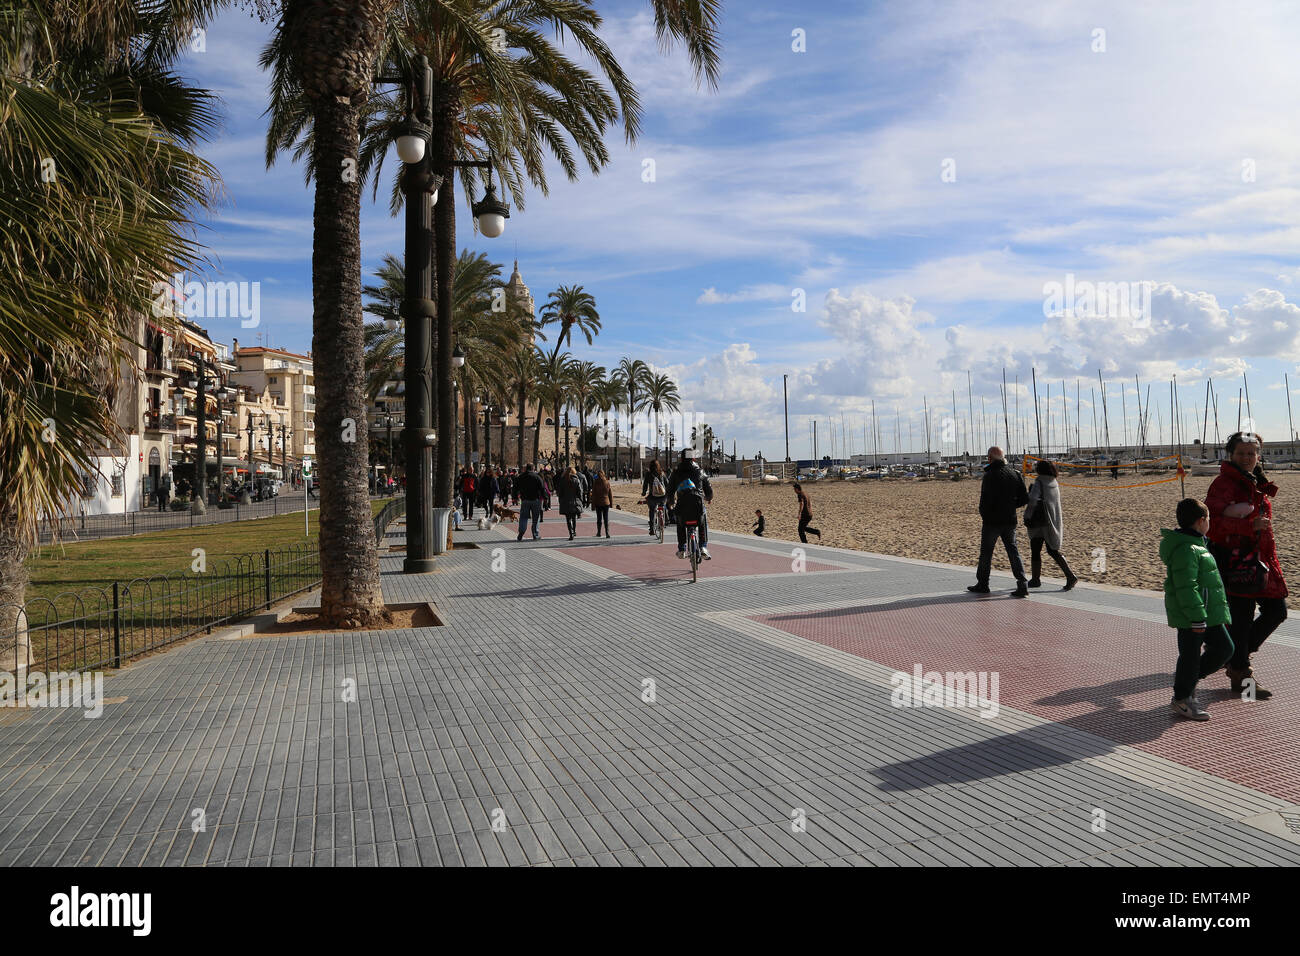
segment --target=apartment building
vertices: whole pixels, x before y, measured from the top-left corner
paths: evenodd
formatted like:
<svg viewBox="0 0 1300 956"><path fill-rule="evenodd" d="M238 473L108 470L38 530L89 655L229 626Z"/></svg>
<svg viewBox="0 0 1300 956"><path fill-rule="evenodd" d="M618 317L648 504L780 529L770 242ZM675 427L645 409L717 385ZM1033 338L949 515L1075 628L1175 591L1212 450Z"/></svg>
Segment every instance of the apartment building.
<svg viewBox="0 0 1300 956"><path fill-rule="evenodd" d="M302 458L315 456L315 389L312 356L266 347L240 347L236 338L233 347L233 360L236 366L231 380L245 391L257 405L254 416L260 415L265 449L273 451L278 477L294 479L301 473Z"/></svg>

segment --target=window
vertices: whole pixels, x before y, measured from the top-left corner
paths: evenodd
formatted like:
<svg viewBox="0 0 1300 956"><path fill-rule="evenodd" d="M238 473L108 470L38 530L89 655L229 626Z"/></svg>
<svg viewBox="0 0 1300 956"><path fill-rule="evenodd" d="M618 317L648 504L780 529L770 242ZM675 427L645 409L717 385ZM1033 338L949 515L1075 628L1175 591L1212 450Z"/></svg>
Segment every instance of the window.
<svg viewBox="0 0 1300 956"><path fill-rule="evenodd" d="M278 384L278 376L272 376L268 378L270 384Z"/></svg>
<svg viewBox="0 0 1300 956"><path fill-rule="evenodd" d="M111 497L118 498L123 496L123 474L119 472L112 474L111 485Z"/></svg>
<svg viewBox="0 0 1300 956"><path fill-rule="evenodd" d="M98 482L96 473L86 473L82 475L82 490L81 495L83 498L92 499L96 496Z"/></svg>

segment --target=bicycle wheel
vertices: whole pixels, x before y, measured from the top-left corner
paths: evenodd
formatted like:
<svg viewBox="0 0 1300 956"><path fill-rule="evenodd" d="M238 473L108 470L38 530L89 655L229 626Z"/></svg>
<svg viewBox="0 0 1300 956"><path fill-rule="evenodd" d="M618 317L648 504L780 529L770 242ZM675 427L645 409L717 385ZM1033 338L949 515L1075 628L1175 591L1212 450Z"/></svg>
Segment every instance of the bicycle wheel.
<svg viewBox="0 0 1300 956"><path fill-rule="evenodd" d="M690 559L693 584L698 580L697 572L700 560L698 540L693 531L692 532L690 542Z"/></svg>
<svg viewBox="0 0 1300 956"><path fill-rule="evenodd" d="M656 513L656 520L658 543L662 544L664 540L665 529L664 528L664 514L662 509L658 509Z"/></svg>

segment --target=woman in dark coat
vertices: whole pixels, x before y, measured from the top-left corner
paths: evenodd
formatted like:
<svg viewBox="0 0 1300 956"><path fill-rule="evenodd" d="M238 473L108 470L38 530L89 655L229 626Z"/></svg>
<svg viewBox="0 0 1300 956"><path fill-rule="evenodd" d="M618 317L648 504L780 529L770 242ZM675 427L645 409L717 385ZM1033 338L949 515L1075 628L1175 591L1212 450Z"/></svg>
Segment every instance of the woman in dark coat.
<svg viewBox="0 0 1300 956"><path fill-rule="evenodd" d="M600 536L603 523L605 537L609 539L609 511L612 504L612 489L609 481L602 470L597 472L593 481L590 493L590 502L596 514L596 536Z"/></svg>
<svg viewBox="0 0 1300 956"><path fill-rule="evenodd" d="M1250 658L1287 616L1286 599L1288 592L1278 557L1271 527L1272 509L1271 499L1278 493L1278 487L1267 479L1260 463L1261 438L1255 433L1233 433L1226 445L1230 458L1222 462L1220 474L1211 485L1206 499L1211 521L1208 537L1217 548L1232 618L1230 633L1236 649L1226 668L1234 695L1240 695L1245 687L1244 680L1254 677ZM1229 555L1234 550L1245 555L1256 549L1260 560L1268 569L1259 588L1246 589L1228 580ZM1254 695L1257 700L1269 698L1273 693L1254 683ZM1255 617L1256 605L1261 613Z"/></svg>
<svg viewBox="0 0 1300 956"><path fill-rule="evenodd" d="M565 516L570 540L574 540L576 533L576 520L580 510L579 503L581 492L574 468L570 466L558 479L557 483L558 487L556 492L558 497L560 513Z"/></svg>

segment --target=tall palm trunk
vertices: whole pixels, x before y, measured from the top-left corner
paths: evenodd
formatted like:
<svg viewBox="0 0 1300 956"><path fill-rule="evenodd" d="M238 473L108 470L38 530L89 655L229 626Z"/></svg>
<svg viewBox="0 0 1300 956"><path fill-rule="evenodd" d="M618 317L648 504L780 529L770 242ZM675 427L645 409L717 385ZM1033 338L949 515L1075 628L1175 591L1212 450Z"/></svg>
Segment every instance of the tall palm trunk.
<svg viewBox="0 0 1300 956"><path fill-rule="evenodd" d="M540 400L537 405L537 416L535 424L533 440L533 462L540 462L540 431L542 424L542 404Z"/></svg>
<svg viewBox="0 0 1300 956"><path fill-rule="evenodd" d="M525 461L525 430L524 423L526 415L527 386L521 382L518 388L519 412L519 421L517 443L517 454L518 458L517 465L522 473Z"/></svg>
<svg viewBox="0 0 1300 956"><path fill-rule="evenodd" d="M25 564L30 548L22 532L22 519L16 503L10 502L0 509L0 671L21 676L30 664L30 649L25 618L20 615L19 608L24 602L28 576Z"/></svg>
<svg viewBox="0 0 1300 956"><path fill-rule="evenodd" d="M360 243L360 178L346 172L357 157L360 108L368 96L376 53L393 0L356 0L348 4L318 0L289 0L284 21L291 47L298 51L297 70L313 112L316 179L313 216L313 343L318 387L316 415L320 481L320 564L323 578L320 617L329 626L348 628L373 626L386 617L367 484L368 427Z"/></svg>
<svg viewBox="0 0 1300 956"><path fill-rule="evenodd" d="M554 426L553 430L554 434L554 448L555 458L558 464L560 452L560 441L559 437L560 429L560 414L561 402L558 396L554 402L554 416L553 420Z"/></svg>

